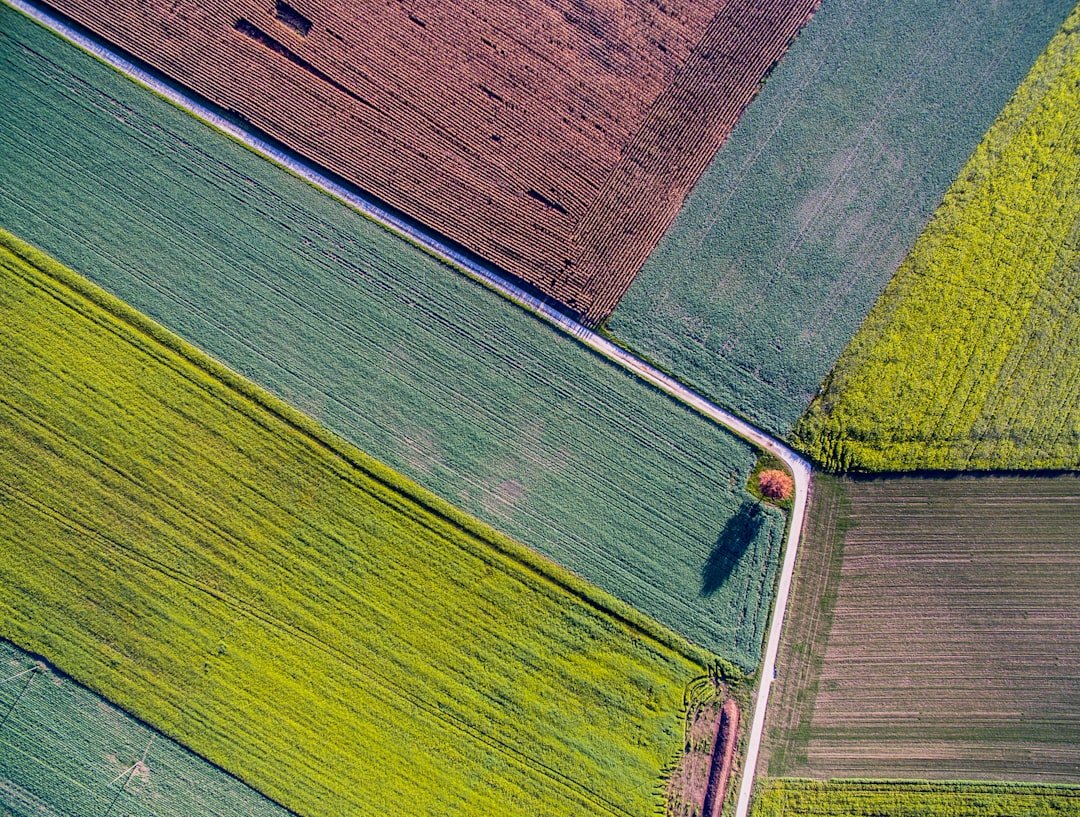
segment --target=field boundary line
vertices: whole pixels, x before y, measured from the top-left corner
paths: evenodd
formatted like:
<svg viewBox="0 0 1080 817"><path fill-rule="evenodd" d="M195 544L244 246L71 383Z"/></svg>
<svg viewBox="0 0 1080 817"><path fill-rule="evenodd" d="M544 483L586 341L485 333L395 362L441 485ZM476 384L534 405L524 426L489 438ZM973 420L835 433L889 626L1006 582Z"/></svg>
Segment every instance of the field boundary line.
<svg viewBox="0 0 1080 817"><path fill-rule="evenodd" d="M89 36L58 15L27 0L4 0L7 4L180 109L220 131L253 152L269 160L399 236L523 308L612 363L755 446L781 459L793 473L796 489L789 520L783 558L757 690L755 706L740 785L735 817L747 817L769 694L775 673L775 662L810 488L812 468L809 462L780 441L694 391L561 311L546 299L533 294L490 265L451 245L448 241L335 179L314 165L245 126L226 117L212 106L171 82L167 82L95 37Z"/></svg>
<svg viewBox="0 0 1080 817"><path fill-rule="evenodd" d="M31 285L46 288L53 297L71 297L87 303L136 333L144 342L162 347L168 356L174 356L202 379L193 379L189 373L174 369L202 390L213 384L236 397L235 407L264 428L276 431L262 419L264 414L287 427L320 451L327 453L338 466L332 473L392 508L419 508L443 525L463 535L460 546L486 559L509 562L542 585L553 587L593 607L618 624L678 655L705 671L716 668L725 673L736 671L734 665L647 616L636 608L587 581L552 560L459 508L324 428L297 409L195 347L103 289L0 228L0 256L7 251L37 267L48 286L29 278ZM431 523L415 520L410 509L410 517L444 539L448 534ZM399 505L376 493L371 484L399 497Z"/></svg>

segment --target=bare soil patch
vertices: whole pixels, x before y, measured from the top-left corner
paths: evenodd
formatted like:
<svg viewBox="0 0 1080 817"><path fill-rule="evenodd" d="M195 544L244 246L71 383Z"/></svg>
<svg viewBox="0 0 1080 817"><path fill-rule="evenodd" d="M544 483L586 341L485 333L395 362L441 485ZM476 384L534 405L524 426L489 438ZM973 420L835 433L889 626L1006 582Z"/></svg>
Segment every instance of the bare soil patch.
<svg viewBox="0 0 1080 817"><path fill-rule="evenodd" d="M735 700L721 695L706 702L692 704L687 714L686 737L683 755L668 781L667 817L720 817L731 775L739 733L739 709Z"/></svg>
<svg viewBox="0 0 1080 817"><path fill-rule="evenodd" d="M631 0L620 7L580 0L507 4L484 0L452 4L398 0L387 4L358 4L335 0L258 3L248 0L212 0L200 3L166 0L49 0L52 6L106 39L390 205L511 273L591 322L609 315L678 211L682 201L759 89L762 79L818 5L818 0L717 0L665 3Z"/></svg>
<svg viewBox="0 0 1080 817"><path fill-rule="evenodd" d="M1053 477L968 477L817 481L779 659L776 692L767 722L766 749L768 774L807 777L872 777L1069 782L1080 777L1080 537L1080 476Z"/></svg>

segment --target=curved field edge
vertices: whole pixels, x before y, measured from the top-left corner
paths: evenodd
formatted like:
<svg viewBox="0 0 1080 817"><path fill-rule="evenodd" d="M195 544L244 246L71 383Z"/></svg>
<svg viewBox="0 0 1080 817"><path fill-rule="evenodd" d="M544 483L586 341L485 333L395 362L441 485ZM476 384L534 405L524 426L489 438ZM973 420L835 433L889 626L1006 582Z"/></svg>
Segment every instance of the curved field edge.
<svg viewBox="0 0 1080 817"><path fill-rule="evenodd" d="M660 773L674 756L687 683L715 664L707 655L394 474L34 250L5 236L5 310L39 322L7 321L6 366L15 383L2 403L8 459L3 468L3 526L13 546L4 556L3 633L300 814L314 814L328 801L342 814L370 814L372 798L455 814L486 809L506 813L565 814L588 804L589 810L624 815L657 806Z"/></svg>
<svg viewBox="0 0 1080 817"><path fill-rule="evenodd" d="M777 437L787 437L922 230L962 167L1071 8L1072 0L1037 3L1014 0L979 5L931 0L886 4L865 0L829 0L804 28L685 202L678 217L607 324L610 331L641 356Z"/></svg>
<svg viewBox="0 0 1080 817"><path fill-rule="evenodd" d="M1076 7L970 159L930 223L845 352L794 433L795 445L828 469L861 471L1043 469L1080 468L1080 358L1074 353L1080 340L1080 129L1075 113L1080 107L1080 9Z"/></svg>
<svg viewBox="0 0 1080 817"><path fill-rule="evenodd" d="M7 76L12 128L0 136L0 150L11 157L12 182L0 195L0 222L409 478L703 646L752 671L760 652L783 535L783 514L766 508L751 540L722 553L743 503L751 499L742 487L756 455L752 446L451 268L444 266L288 172L264 160L32 23L6 20L1 55ZM49 190L48 207L22 194L27 190Z"/></svg>
<svg viewBox="0 0 1080 817"><path fill-rule="evenodd" d="M0 740L0 812L18 817L47 814L53 817L82 817L89 814L107 814L110 810L136 817L288 817L291 813L234 777L149 727L63 674L9 642L0 640L0 711L4 712Z"/></svg>
<svg viewBox="0 0 1080 817"><path fill-rule="evenodd" d="M825 781L798 779L770 779L760 783L756 791L752 817L1074 817L1080 813L1080 786L1014 783L956 782L837 779Z"/></svg>

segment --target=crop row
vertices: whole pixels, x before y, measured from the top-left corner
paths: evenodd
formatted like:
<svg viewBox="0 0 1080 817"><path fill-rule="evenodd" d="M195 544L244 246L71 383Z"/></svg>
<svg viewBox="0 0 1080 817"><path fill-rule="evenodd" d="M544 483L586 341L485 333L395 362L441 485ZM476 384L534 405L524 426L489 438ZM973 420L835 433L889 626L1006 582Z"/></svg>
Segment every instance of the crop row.
<svg viewBox="0 0 1080 817"><path fill-rule="evenodd" d="M821 0L743 0L726 4L713 20L673 80L651 105L641 127L623 148L620 161L613 169L587 211L574 227L573 242L582 285L592 298L587 302L586 317L594 322L609 317L659 241L675 219L686 195L731 133L747 106L759 91L763 77L785 52L790 42L815 11Z"/></svg>
<svg viewBox="0 0 1080 817"><path fill-rule="evenodd" d="M52 0L50 4L175 80L245 118L276 139L595 321L611 311L676 213L681 202L796 31L806 22L819 0L744 0L674 5L661 11L655 4L636 0L615 12L590 3L561 14L539 0L513 5L480 0L454 6L393 4L375 7L328 0L258 5L223 1L180 7L165 0L150 3Z"/></svg>
<svg viewBox="0 0 1080 817"><path fill-rule="evenodd" d="M990 5L930 0L883 4L872 0L834 0L824 4L797 38L689 196L676 219L609 320L608 329L627 344L706 395L777 436L787 436L986 131L1071 9L1074 0L1003 0Z"/></svg>
<svg viewBox="0 0 1080 817"><path fill-rule="evenodd" d="M752 499L743 488L756 456L752 447L599 358L564 335L174 108L7 8L0 5L0 74L9 93L0 143L8 181L0 190L1 223L425 487L748 670L757 664L783 533L783 515L769 508L749 518L739 510ZM32 198L26 191L49 191L48 199Z"/></svg>
<svg viewBox="0 0 1080 817"><path fill-rule="evenodd" d="M779 658L777 695L771 699L767 737L769 774L820 777L895 777L1075 782L1080 757L1080 591L1074 578L1080 568L1080 477L999 477L899 478L864 480L826 478L816 483Z"/></svg>
<svg viewBox="0 0 1080 817"><path fill-rule="evenodd" d="M936 214L830 376L823 391L797 429L796 441L814 458L829 468L886 471L921 469L1076 468L1080 465L1080 311L1080 137L1075 112L1080 109L1080 8L1055 37L969 161Z"/></svg>
<svg viewBox="0 0 1080 817"><path fill-rule="evenodd" d="M752 817L1019 817L1073 817L1080 813L1080 788L1073 786L1056 786L967 782L920 782L845 780L816 781L793 779L768 780L757 790Z"/></svg>
<svg viewBox="0 0 1080 817"><path fill-rule="evenodd" d="M710 660L674 634L465 515L341 441L38 252L4 235L0 264L0 499L2 635L32 650L150 724L299 814L322 813L328 802L341 815L413 811L446 814L641 814L656 806L659 775L679 747L684 689Z"/></svg>

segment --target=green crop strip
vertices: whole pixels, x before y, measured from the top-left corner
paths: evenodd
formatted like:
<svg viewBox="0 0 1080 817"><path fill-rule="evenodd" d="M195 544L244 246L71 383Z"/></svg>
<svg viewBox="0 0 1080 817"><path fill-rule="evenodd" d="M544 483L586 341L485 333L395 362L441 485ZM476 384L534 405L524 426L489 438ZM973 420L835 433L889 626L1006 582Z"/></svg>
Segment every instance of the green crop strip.
<svg viewBox="0 0 1080 817"><path fill-rule="evenodd" d="M192 752L161 736L72 680L61 675L8 642L0 641L0 813L14 817L111 815L131 817L285 817L290 813Z"/></svg>
<svg viewBox="0 0 1080 817"><path fill-rule="evenodd" d="M934 0L883 3L876 0L827 0L789 49L692 192L671 229L657 247L610 320L609 330L632 348L708 396L777 436L787 437L984 134L1069 12L1074 0L1002 0L992 3L944 3Z"/></svg>
<svg viewBox="0 0 1080 817"><path fill-rule="evenodd" d="M461 508L748 671L758 663L783 541L784 514L764 507L751 528L738 525L751 498L743 487L757 455L752 446L646 385L536 318L169 104L0 3L0 147L6 183L0 186L0 224L312 417L359 448Z"/></svg>
<svg viewBox="0 0 1080 817"><path fill-rule="evenodd" d="M797 444L828 468L879 471L918 469L1074 468L1080 465L1080 281L1080 23L1079 7L1051 43L976 151L921 238L838 363L823 392L796 429Z"/></svg>
<svg viewBox="0 0 1080 817"><path fill-rule="evenodd" d="M1073 786L1057 786L1011 783L889 781L773 779L759 785L752 812L753 817L1074 817L1080 814L1080 788Z"/></svg>
<svg viewBox="0 0 1080 817"><path fill-rule="evenodd" d="M680 745L683 690L710 660L679 637L453 508L346 444L45 256L4 233L0 240L0 559L0 634L47 658L98 692L300 814L645 814L657 805L659 776Z"/></svg>

